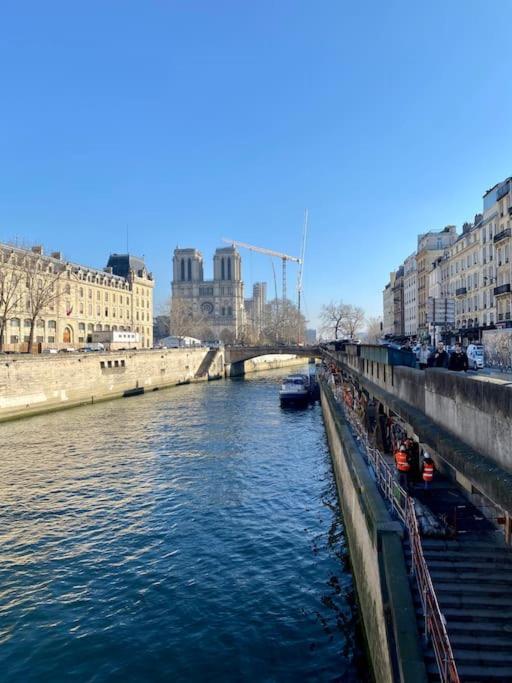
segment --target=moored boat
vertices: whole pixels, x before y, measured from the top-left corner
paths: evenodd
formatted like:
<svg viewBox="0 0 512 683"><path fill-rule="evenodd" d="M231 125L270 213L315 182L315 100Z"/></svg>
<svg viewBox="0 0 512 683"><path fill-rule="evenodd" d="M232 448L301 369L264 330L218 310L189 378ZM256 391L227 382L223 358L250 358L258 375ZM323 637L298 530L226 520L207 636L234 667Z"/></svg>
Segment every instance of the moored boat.
<svg viewBox="0 0 512 683"><path fill-rule="evenodd" d="M282 405L304 405L308 403L310 399L309 384L309 379L307 375L299 374L294 374L286 377L283 381L279 395L280 401Z"/></svg>

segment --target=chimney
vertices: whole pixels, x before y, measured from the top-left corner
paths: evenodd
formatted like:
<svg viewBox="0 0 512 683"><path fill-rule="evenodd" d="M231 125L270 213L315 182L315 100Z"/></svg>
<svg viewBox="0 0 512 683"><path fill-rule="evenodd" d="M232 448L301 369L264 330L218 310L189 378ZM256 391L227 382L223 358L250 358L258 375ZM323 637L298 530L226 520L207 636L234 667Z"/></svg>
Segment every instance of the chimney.
<svg viewBox="0 0 512 683"><path fill-rule="evenodd" d="M40 245L36 245L31 248L31 251L36 254L42 255L43 253L43 247Z"/></svg>
<svg viewBox="0 0 512 683"><path fill-rule="evenodd" d="M57 252L52 252L51 255L52 258L58 260L62 260L62 255L60 251L55 251Z"/></svg>

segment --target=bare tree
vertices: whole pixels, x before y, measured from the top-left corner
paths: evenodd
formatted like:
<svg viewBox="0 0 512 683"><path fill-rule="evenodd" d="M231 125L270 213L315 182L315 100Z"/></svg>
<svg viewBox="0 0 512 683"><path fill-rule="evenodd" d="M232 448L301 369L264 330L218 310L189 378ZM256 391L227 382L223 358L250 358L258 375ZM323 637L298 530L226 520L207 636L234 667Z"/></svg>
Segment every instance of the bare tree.
<svg viewBox="0 0 512 683"><path fill-rule="evenodd" d="M60 295L60 284L66 271L64 267L53 263L38 254L28 252L22 259L20 273L26 284L26 309L30 318L30 329L28 345L28 352L32 353L34 333L36 321L43 311L59 299Z"/></svg>
<svg viewBox="0 0 512 683"><path fill-rule="evenodd" d="M290 300L284 301L275 299L266 305L264 318L265 320L262 335L265 341L272 343L278 342L293 343L304 339L306 323L304 316L300 313L295 305Z"/></svg>
<svg viewBox="0 0 512 683"><path fill-rule="evenodd" d="M349 339L355 339L361 331L366 317L364 310L360 307L348 304L345 308L345 318L342 325L342 330Z"/></svg>
<svg viewBox="0 0 512 683"><path fill-rule="evenodd" d="M328 304L323 306L320 313L321 331L330 338L338 339L342 335L343 329L343 325L345 318L345 304L341 301L337 303L332 301Z"/></svg>
<svg viewBox="0 0 512 683"><path fill-rule="evenodd" d="M4 344L4 335L7 322L11 317L14 311L19 308L22 299L21 284L23 280L21 272L10 261L9 255L8 260L0 269L0 349L2 349Z"/></svg>
<svg viewBox="0 0 512 683"><path fill-rule="evenodd" d="M328 304L323 306L320 314L321 328L322 332L331 338L338 339L346 337L354 339L361 330L365 320L365 314L363 308L349 304L345 304L341 300L337 302L332 301Z"/></svg>
<svg viewBox="0 0 512 683"><path fill-rule="evenodd" d="M369 317L366 322L367 324L367 330L366 334L368 343L372 344L376 344L382 335L382 317Z"/></svg>
<svg viewBox="0 0 512 683"><path fill-rule="evenodd" d="M170 303L170 333L174 336L197 336L208 325L205 316L194 313L192 303L182 298L174 297Z"/></svg>

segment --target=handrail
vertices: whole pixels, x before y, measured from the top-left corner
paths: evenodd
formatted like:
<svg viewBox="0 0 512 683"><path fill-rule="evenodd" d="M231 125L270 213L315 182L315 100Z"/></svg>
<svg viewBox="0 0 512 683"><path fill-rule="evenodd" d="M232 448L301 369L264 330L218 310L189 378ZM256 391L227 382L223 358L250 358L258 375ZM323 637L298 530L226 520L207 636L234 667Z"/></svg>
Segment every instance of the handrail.
<svg viewBox="0 0 512 683"><path fill-rule="evenodd" d="M441 612L428 567L423 552L419 527L414 505L414 500L396 480L393 470L380 451L369 443L368 435L355 411L349 407L343 399L342 387L334 385L333 392L347 420L353 428L362 444L375 475L378 486L399 518L403 521L408 531L412 556L412 571L415 575L421 600L424 617L424 634L427 639L430 635L440 676L442 683L460 683L459 677L446 627L446 622Z"/></svg>

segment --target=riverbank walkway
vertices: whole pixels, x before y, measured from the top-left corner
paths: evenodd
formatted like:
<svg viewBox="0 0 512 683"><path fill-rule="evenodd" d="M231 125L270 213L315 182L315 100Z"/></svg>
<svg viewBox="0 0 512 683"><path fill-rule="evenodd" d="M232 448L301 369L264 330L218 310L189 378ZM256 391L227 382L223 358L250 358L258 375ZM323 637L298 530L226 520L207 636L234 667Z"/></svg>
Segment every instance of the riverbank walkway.
<svg viewBox="0 0 512 683"><path fill-rule="evenodd" d="M343 403L342 392L334 390L335 397L352 430L360 449L384 496L392 513L404 524L403 548L409 570L419 632L422 636L426 666L431 681L494 683L512 681L512 548L505 544L504 536L469 499L458 485L436 471L434 482L425 490L421 482L411 489L408 501L406 493L394 482L394 468L391 454L379 452L371 442L357 415ZM407 509L411 501L420 527L417 540L412 536ZM421 566L415 554L425 561L428 576L422 576ZM433 597L426 595L431 581L435 609L428 609ZM443 650L443 630L450 644ZM432 519L435 523L422 525L422 519ZM452 654L454 666L451 670L449 658ZM435 611L441 619L435 624Z"/></svg>

